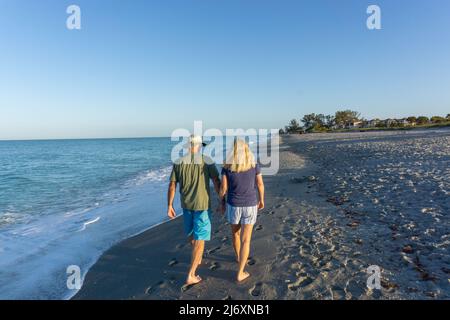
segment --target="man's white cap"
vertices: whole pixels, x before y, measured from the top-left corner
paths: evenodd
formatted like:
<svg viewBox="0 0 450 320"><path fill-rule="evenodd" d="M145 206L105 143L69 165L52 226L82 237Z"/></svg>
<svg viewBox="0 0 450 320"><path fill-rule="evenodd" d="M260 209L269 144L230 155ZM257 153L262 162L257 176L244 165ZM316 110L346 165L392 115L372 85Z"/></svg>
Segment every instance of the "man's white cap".
<svg viewBox="0 0 450 320"><path fill-rule="evenodd" d="M188 138L188 142L185 145L185 147L189 147L197 145L203 145L202 137L198 135L192 135Z"/></svg>

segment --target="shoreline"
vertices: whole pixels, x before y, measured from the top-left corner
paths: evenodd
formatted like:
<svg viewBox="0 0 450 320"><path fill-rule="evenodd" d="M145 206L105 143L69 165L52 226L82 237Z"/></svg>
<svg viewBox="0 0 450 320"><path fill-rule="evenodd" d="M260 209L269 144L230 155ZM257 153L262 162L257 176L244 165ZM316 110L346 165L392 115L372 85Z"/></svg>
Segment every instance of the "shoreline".
<svg viewBox="0 0 450 320"><path fill-rule="evenodd" d="M90 267L83 280L83 287L69 298L74 300L83 299L193 299L192 294L208 282L208 279L184 292L182 288L190 258L190 249L183 231L182 221L179 214L176 219L164 221L158 225L120 242L102 254L100 258ZM234 278L235 268L228 224L220 214L213 213L213 222L212 239L205 244L204 262L199 268L199 273L205 278L212 278L220 274L220 280L236 284ZM269 245L270 239L266 239L266 233L271 230L263 226L262 221L274 216L273 212L278 205L274 199L283 195L266 191L266 208L258 214L258 219L255 227L252 245L256 249L255 256L259 254L262 257L252 257L253 249L250 255L249 264L249 270L252 274L252 279L244 282L259 284L256 280L262 276L261 271L252 271L257 264L263 265L264 260L268 260L268 251L274 259L276 249ZM139 278L143 278L142 282L133 275L129 274L126 278L119 277L120 267L116 269L114 265L121 265L130 270L138 270ZM245 299L250 287L243 292L232 297L229 293L223 297L214 295L203 299ZM135 288L123 287L114 292L110 290L126 282L137 284ZM275 177L265 177L266 190L279 181L271 181ZM298 158L296 164L301 163L301 167L295 170L305 170L304 159ZM144 250L134 256L133 250ZM285 144L280 144L281 151L286 148ZM152 247L160 248L150 253ZM213 198L213 208L217 205ZM221 255L225 252L227 260ZM257 233L261 234L256 241ZM102 279L108 279L101 283ZM250 297L258 297L254 294Z"/></svg>
<svg viewBox="0 0 450 320"><path fill-rule="evenodd" d="M165 220L160 222L159 222L141 231L139 231L135 233L124 239L120 240L110 248L98 255L98 257L93 258L91 262L85 266L87 270L87 271L82 277L82 283L84 283L84 280L86 276L90 271L93 266L100 260L107 251L116 246L121 244L123 242L140 235L147 232L152 229L169 222L172 220ZM72 300L79 292L82 288L75 292L66 294L63 299L64 300ZM174 219L178 219L182 216L178 216Z"/></svg>
<svg viewBox="0 0 450 320"><path fill-rule="evenodd" d="M80 140L22 141L0 142L0 162L2 166L0 184L4 187L0 193L0 299L11 299L42 300L65 299L75 293L67 287L67 269L71 266L79 267L81 276L111 246L156 224L167 218L164 211L166 186L162 187L161 181L166 180L171 168L170 160L171 138L156 139L106 140Z"/></svg>
<svg viewBox="0 0 450 320"><path fill-rule="evenodd" d="M410 219L426 226L433 223L435 216L413 211L398 215L398 208L389 215L384 214L384 207L378 208L363 199L364 194L384 190L394 198L410 196L396 189L397 182L368 187L372 179L362 183L342 180L341 171L349 167L357 170L345 174L358 174L374 164L363 159L373 147L376 155L381 147L411 144L429 143L428 139L449 140L449 130L438 133L398 134L394 132L349 134L344 133L292 136L284 136L280 149L280 169L277 175L264 177L266 186L266 208L260 212L254 230L248 267L251 277L239 285L234 280L236 265L230 239L229 227L219 214L214 214L212 240L206 243L203 262L198 271L205 281L187 290L182 290L190 258L190 248L185 239L180 218L160 225L121 242L105 252L86 274L83 287L71 299L79 299L229 299L233 300L258 299L448 299L449 295L445 265L449 258L445 251L448 241L427 235L428 230L411 229ZM381 269L381 290L367 289L367 267L378 264ZM435 233L445 235L448 218L444 216L443 224ZM334 156L343 148L350 148L345 156ZM342 201L349 190L355 194ZM397 154L394 152L392 161L395 166ZM404 251L410 245L414 252ZM375 171L375 180L382 173ZM345 182L342 186L333 184ZM393 207L388 202L386 208Z"/></svg>

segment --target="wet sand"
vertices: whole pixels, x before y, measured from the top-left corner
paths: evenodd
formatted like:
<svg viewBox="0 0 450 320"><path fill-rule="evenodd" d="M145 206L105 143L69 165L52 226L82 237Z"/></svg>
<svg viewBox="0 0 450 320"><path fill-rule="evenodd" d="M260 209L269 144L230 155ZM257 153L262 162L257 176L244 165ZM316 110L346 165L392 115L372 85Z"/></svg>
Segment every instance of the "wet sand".
<svg viewBox="0 0 450 320"><path fill-rule="evenodd" d="M107 251L87 273L82 288L72 299L446 299L450 298L449 211L448 196L450 179L449 164L450 130L400 133L390 132L319 134L285 137L280 148L280 170L277 175L265 177L266 191L266 208L260 212L255 228L248 267L251 277L242 283L235 283L236 264L230 238L230 228L220 214L214 214L212 240L206 244L203 263L198 272L204 280L198 285L188 288L183 286L190 259L190 246L183 235L182 218L163 224L122 242ZM371 265L378 265L381 270L381 290L367 289L367 268Z"/></svg>

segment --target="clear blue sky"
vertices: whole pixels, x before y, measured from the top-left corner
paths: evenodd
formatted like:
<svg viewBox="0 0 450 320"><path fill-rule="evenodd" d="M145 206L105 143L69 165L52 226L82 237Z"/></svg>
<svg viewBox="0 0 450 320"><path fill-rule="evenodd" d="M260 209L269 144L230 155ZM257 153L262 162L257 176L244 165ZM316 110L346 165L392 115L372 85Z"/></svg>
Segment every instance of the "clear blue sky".
<svg viewBox="0 0 450 320"><path fill-rule="evenodd" d="M155 136L168 135L177 127L191 128L194 120L203 120L206 127L232 127L280 128L292 118L299 118L306 113L332 113L342 107L357 109L366 118L402 117L408 115L445 115L450 112L450 0L403 1L330 0L326 1L202 0L102 1L98 0L44 1L0 0L0 139L111 137ZM382 10L382 31L371 31L366 28L366 9L369 4L378 4ZM82 31L66 30L66 7L71 4L80 5L82 13Z"/></svg>

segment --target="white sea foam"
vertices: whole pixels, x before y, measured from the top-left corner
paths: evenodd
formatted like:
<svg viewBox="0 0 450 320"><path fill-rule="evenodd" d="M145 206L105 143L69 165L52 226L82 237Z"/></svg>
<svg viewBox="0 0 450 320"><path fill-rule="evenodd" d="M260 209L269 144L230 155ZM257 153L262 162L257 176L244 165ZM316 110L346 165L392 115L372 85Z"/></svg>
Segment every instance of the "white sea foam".
<svg viewBox="0 0 450 320"><path fill-rule="evenodd" d="M129 181L124 186L104 197L110 202L101 201L88 208L81 208L75 211L43 216L30 223L17 225L0 233L0 250L2 254L0 261L0 299L55 299L68 298L77 292L66 288L66 269L68 265L79 265L84 276L90 267L103 252L119 241L140 232L166 220L165 207L165 195L166 183L170 168L164 168L159 170L148 171ZM14 215L2 215L3 219L13 219ZM113 198L121 200L114 203Z"/></svg>
<svg viewBox="0 0 450 320"><path fill-rule="evenodd" d="M96 218L87 222L83 223L83 225L81 229L80 230L80 231L84 231L88 225L98 222L101 218L102 217L96 217Z"/></svg>

